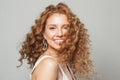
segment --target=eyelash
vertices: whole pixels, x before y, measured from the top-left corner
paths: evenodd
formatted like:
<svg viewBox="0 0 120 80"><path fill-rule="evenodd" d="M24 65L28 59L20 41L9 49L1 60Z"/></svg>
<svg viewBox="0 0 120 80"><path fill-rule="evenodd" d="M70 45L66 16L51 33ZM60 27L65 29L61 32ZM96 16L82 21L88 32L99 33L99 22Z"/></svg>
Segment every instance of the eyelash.
<svg viewBox="0 0 120 80"><path fill-rule="evenodd" d="M63 26L64 30L65 29L69 28L67 26Z"/></svg>
<svg viewBox="0 0 120 80"><path fill-rule="evenodd" d="M54 27L51 27L49 28L50 30L55 29Z"/></svg>
<svg viewBox="0 0 120 80"><path fill-rule="evenodd" d="M64 29L68 29L68 26L64 25L63 28ZM52 30L56 28L55 27L51 27L48 29Z"/></svg>

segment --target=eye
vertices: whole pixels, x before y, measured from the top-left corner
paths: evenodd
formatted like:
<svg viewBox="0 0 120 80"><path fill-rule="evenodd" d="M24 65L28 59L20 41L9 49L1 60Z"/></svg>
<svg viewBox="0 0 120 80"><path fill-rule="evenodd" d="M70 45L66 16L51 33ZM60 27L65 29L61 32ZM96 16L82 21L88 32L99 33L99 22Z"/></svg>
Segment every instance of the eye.
<svg viewBox="0 0 120 80"><path fill-rule="evenodd" d="M68 26L66 25L63 26L64 29L68 29Z"/></svg>
<svg viewBox="0 0 120 80"><path fill-rule="evenodd" d="M54 27L49 27L50 30L54 30L56 28Z"/></svg>

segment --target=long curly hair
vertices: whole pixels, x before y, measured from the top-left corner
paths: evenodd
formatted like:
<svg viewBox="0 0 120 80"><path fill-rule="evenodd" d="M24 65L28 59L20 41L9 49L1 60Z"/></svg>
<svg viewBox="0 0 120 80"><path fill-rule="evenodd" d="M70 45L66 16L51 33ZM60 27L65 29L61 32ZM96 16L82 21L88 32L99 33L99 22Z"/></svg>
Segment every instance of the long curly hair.
<svg viewBox="0 0 120 80"><path fill-rule="evenodd" d="M66 4L62 3L58 3L55 7L55 5L50 5L47 7L46 7L45 11L42 12L39 18L35 20L35 26L34 24L31 28L31 32L30 32L26 35L26 39L25 40L22 44L22 47L19 52L21 56L19 60L21 63L22 66L23 59L27 59L28 63L32 67L33 67L35 63L39 56L40 56L45 52L41 49L43 49L43 38L44 40L43 34L45 30L45 28L46 22L49 17L55 13L65 14L66 15L69 22L69 28L67 38L65 42L63 43L66 43L61 45L63 49L63 50L59 51L61 52L60 57L60 61L63 65L65 64L69 64L74 74L75 75L81 77L86 77L90 79L91 75L94 71L94 67L91 59L90 58L90 44L89 35L87 33L88 30L84 27L84 25L79 19L70 9Z"/></svg>

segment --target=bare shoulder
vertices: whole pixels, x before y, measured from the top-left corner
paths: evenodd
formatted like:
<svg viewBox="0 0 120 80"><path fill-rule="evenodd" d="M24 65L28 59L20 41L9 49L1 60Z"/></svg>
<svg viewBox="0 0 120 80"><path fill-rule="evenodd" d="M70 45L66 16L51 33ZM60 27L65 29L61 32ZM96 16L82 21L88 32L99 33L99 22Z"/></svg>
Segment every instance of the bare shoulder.
<svg viewBox="0 0 120 80"><path fill-rule="evenodd" d="M35 80L39 80L37 79L42 80L56 80L58 68L58 63L56 59L49 57L45 58L44 58L38 65L35 69L33 73L33 77L35 77Z"/></svg>
<svg viewBox="0 0 120 80"><path fill-rule="evenodd" d="M56 59L54 58L48 57L44 59L40 62L39 66L40 65L46 66L46 65L50 67L50 66L53 67L58 65L58 63Z"/></svg>

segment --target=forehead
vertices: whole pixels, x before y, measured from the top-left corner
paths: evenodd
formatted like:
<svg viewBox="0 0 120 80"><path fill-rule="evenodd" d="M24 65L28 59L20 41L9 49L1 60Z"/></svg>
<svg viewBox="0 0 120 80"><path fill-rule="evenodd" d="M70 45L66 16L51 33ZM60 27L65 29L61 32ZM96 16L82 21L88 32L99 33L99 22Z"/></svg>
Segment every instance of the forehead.
<svg viewBox="0 0 120 80"><path fill-rule="evenodd" d="M65 14L56 13L52 14L49 18L48 16L47 23L48 24L68 24L69 23L68 20L67 16Z"/></svg>

